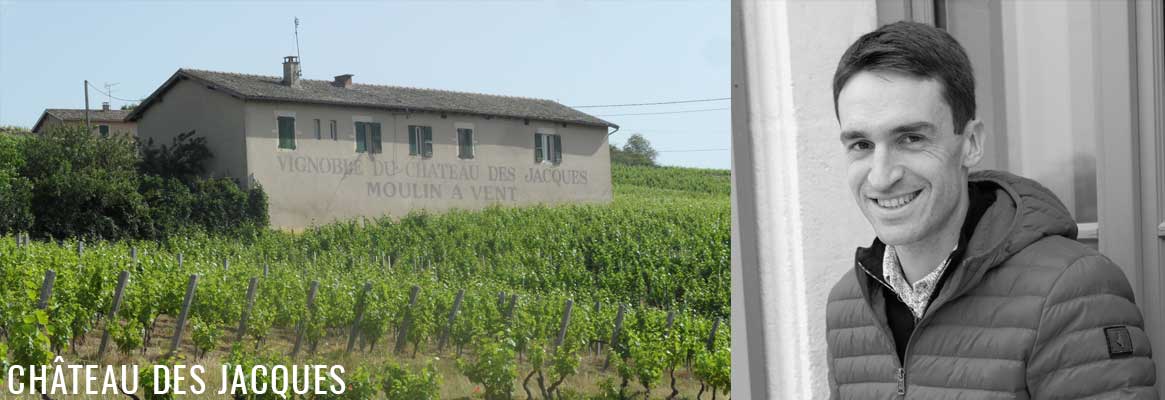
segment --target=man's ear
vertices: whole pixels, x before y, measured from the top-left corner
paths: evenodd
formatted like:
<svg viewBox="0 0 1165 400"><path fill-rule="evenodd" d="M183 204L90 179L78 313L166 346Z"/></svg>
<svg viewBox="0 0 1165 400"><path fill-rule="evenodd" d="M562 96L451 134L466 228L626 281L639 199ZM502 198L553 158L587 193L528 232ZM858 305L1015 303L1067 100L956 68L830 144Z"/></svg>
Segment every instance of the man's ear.
<svg viewBox="0 0 1165 400"><path fill-rule="evenodd" d="M963 160L962 165L969 169L975 167L982 159L984 148L985 135L982 121L978 119L972 119L966 123L962 136L963 144L962 148L963 152Z"/></svg>

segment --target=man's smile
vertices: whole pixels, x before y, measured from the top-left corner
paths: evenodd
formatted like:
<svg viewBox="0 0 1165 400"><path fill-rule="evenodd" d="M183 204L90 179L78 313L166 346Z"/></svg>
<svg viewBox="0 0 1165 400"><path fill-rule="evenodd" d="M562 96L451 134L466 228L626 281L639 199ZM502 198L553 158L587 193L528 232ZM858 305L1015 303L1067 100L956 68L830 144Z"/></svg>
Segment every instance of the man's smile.
<svg viewBox="0 0 1165 400"><path fill-rule="evenodd" d="M899 209L913 202L921 193L922 189L897 196L878 196L868 197L868 199L882 209L891 210Z"/></svg>

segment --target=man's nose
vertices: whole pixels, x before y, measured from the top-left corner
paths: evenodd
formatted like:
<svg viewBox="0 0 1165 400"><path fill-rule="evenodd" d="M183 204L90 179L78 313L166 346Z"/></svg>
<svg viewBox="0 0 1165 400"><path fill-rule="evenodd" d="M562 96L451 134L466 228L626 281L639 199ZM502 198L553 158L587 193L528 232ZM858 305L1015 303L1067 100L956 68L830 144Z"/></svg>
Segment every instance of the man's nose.
<svg viewBox="0 0 1165 400"><path fill-rule="evenodd" d="M868 185L870 189L879 192L888 192L894 185L899 180L904 176L904 169L898 163L892 152L882 148L875 151L873 155L873 163L867 176Z"/></svg>

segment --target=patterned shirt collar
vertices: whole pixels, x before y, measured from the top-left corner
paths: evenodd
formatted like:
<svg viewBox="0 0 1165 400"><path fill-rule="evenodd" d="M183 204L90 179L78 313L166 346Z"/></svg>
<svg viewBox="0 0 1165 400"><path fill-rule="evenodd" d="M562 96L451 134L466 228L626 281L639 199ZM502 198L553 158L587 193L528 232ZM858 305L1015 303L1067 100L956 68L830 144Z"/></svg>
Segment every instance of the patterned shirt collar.
<svg viewBox="0 0 1165 400"><path fill-rule="evenodd" d="M958 243L950 255L938 267L922 278L912 284L907 279L902 271L896 251L893 246L886 245L882 262L883 277L890 287L904 304L909 308L916 319L920 319L929 304L935 288L939 280L947 268L954 252L958 250Z"/></svg>

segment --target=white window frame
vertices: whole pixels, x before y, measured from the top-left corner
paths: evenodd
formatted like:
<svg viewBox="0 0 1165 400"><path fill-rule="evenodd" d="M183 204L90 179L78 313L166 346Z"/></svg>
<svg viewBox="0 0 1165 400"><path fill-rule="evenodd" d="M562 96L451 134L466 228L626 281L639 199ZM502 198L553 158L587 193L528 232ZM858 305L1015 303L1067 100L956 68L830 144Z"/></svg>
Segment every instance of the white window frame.
<svg viewBox="0 0 1165 400"><path fill-rule="evenodd" d="M419 129L408 129L410 152L409 156L424 159L432 159L436 152L436 149L434 145L435 139L432 133L433 129L432 125L421 125L408 125L409 127L428 128L430 135L428 143L432 149L426 156L424 135L422 134L423 130ZM416 154L411 154L412 148L412 144L414 140L417 145L417 150Z"/></svg>
<svg viewBox="0 0 1165 400"><path fill-rule="evenodd" d="M559 152L556 163L551 156L553 152L552 140L548 139L552 136L557 137L559 142L561 143L561 135L558 134L555 129L549 128L537 128L534 134L542 135L542 140L541 144L542 154L540 164L559 165L562 161L562 156ZM535 152L539 149L535 148Z"/></svg>

